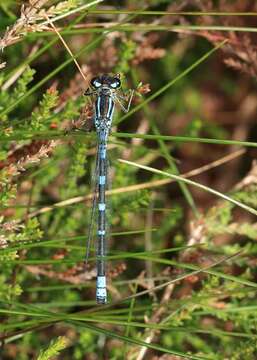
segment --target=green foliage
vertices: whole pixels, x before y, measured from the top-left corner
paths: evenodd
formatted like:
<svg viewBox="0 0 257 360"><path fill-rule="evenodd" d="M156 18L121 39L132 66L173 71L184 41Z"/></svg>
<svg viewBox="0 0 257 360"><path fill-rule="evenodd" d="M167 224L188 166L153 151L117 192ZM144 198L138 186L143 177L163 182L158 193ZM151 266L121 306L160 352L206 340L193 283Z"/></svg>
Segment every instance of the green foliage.
<svg viewBox="0 0 257 360"><path fill-rule="evenodd" d="M256 341L250 340L252 341L244 342L239 342L239 344L236 344L236 350L235 348L231 356L231 360L242 360L240 359L250 360L254 359L257 355L257 346Z"/></svg>
<svg viewBox="0 0 257 360"><path fill-rule="evenodd" d="M116 68L116 72L118 73L122 73L127 74L129 71L130 67L130 63L133 58L134 58L136 49L136 43L131 40L127 40L129 41L123 42L121 43L120 50L119 49L120 54L119 58L120 60L118 65Z"/></svg>
<svg viewBox="0 0 257 360"><path fill-rule="evenodd" d="M22 74L18 79L16 84L14 88L8 91L1 91L0 96L0 112L4 111L7 108L11 106L15 106L16 102L25 94L28 88L28 85L32 82L35 72L35 70L30 68L31 67L26 67L26 68ZM0 115L1 122L5 128L2 129L4 132L6 127L8 118L7 115L1 115L1 112ZM10 126L12 129L12 121L9 121L9 125L8 130Z"/></svg>
<svg viewBox="0 0 257 360"><path fill-rule="evenodd" d="M55 358L56 356L60 354L60 352L66 348L68 343L68 339L65 337L59 337L55 340L51 341L48 348L45 350L40 352L39 357L38 355L37 360L51 360Z"/></svg>
<svg viewBox="0 0 257 360"><path fill-rule="evenodd" d="M39 108L32 112L30 124L31 131L40 131L47 130L49 125L44 121L52 115L52 111L57 104L58 100L58 93L54 88L53 90L49 90L43 95L43 99L39 104Z"/></svg>
<svg viewBox="0 0 257 360"><path fill-rule="evenodd" d="M257 232L256 225L245 221L234 221L233 216L233 212L234 206L230 203L223 203L218 206L210 209L205 219L206 224L208 229L208 234L211 238L216 235L223 234L238 235L247 237L250 239L255 240L257 237ZM233 198L251 206L254 208L257 206L256 197L256 186L250 186L246 190L233 192Z"/></svg>
<svg viewBox="0 0 257 360"><path fill-rule="evenodd" d="M7 303L15 298L20 296L22 294L22 290L19 284L11 285L7 284L5 280L4 281L4 276L0 276L0 291L1 301L3 302L7 302Z"/></svg>
<svg viewBox="0 0 257 360"><path fill-rule="evenodd" d="M75 349L74 352L74 360L79 360L84 358L86 354L88 354L92 353L96 351L96 347L95 342L96 344L97 339L95 335L86 331L82 331L80 334L78 344Z"/></svg>
<svg viewBox="0 0 257 360"><path fill-rule="evenodd" d="M1 193L0 197L1 205L4 206L8 206L10 200L15 199L17 191L17 187L16 184L14 184L10 183L10 178L9 171L3 170L0 173L0 179Z"/></svg>
<svg viewBox="0 0 257 360"><path fill-rule="evenodd" d="M35 72L35 70L28 67L27 67L20 78L18 79L17 84L12 95L12 98L15 100L19 99L19 97L21 97L26 93L28 85L32 82Z"/></svg>

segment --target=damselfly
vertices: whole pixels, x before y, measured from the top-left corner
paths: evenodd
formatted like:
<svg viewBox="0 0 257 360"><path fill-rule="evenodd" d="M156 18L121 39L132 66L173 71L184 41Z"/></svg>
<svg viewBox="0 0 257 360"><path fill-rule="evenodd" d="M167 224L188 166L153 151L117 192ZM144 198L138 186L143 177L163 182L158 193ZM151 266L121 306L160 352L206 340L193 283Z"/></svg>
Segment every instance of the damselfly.
<svg viewBox="0 0 257 360"><path fill-rule="evenodd" d="M94 228L93 223L95 216L95 210L97 209L97 227L96 266L97 270L96 287L96 303L103 304L107 302L106 275L106 263L105 258L106 254L107 228L106 205L106 193L108 174L107 143L112 124L115 105L118 104L124 112L128 112L129 110L133 95L133 89L126 95L121 89L121 81L119 75L112 76L104 74L93 78L88 89L84 95L94 97L94 124L97 136L97 148L95 168L95 187L92 207L87 245L86 261L87 261Z"/></svg>

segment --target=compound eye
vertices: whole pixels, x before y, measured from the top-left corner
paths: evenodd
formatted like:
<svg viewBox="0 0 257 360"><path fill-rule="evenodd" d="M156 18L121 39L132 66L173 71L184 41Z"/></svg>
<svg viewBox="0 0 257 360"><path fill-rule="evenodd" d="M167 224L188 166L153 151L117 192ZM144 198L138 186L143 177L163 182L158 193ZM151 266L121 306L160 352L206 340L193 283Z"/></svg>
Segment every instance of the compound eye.
<svg viewBox="0 0 257 360"><path fill-rule="evenodd" d="M102 84L99 80L99 78L94 78L91 80L91 84L94 88L98 88L101 87Z"/></svg>
<svg viewBox="0 0 257 360"><path fill-rule="evenodd" d="M115 89L119 88L121 86L121 82L118 78L114 78L110 84L111 87Z"/></svg>

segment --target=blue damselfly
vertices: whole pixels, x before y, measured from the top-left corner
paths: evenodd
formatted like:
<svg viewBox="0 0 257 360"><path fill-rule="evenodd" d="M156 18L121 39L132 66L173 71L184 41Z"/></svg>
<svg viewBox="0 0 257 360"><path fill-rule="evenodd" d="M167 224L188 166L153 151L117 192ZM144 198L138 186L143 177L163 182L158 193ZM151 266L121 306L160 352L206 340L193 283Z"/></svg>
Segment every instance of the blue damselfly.
<svg viewBox="0 0 257 360"><path fill-rule="evenodd" d="M104 305L107 301L106 276L106 262L105 264L107 234L106 231L107 227L106 206L106 191L108 175L108 169L107 146L109 134L111 129L115 105L118 104L124 112L128 112L129 110L133 95L133 89L126 94L121 90L121 81L119 75L112 76L104 74L93 78L90 83L90 86L84 95L94 97L94 124L97 136L97 148L95 168L95 184L93 202L92 206L87 245L86 262L88 258L90 246L94 228L93 224L95 215L95 210L97 209L97 226L96 266L97 270L96 287L96 302ZM127 106L124 105L125 101Z"/></svg>

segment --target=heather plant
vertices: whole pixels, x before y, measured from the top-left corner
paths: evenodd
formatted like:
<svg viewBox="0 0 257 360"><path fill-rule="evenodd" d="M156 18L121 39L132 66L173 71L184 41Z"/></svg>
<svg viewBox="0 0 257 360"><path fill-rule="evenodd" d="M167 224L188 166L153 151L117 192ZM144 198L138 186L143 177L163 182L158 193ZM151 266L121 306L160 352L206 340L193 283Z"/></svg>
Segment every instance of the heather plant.
<svg viewBox="0 0 257 360"><path fill-rule="evenodd" d="M256 250L257 228L256 95L257 54L255 37L257 9L254 2L246 0L173 1L149 0L132 1L38 0L15 2L8 0L0 4L1 28L0 89L0 212L0 317L0 358L5 360L96 359L178 360L182 359L253 360L257 358L256 335ZM96 154L96 136L92 125L93 103L83 95L92 77L102 73L120 74L125 90L136 89L130 111L126 115L117 109L109 143L111 188L107 191L109 202L108 287L109 295L108 304L100 306L95 304L95 251L92 243L89 261L85 266L86 242L90 221L90 209L93 197L92 179L94 159Z"/></svg>

